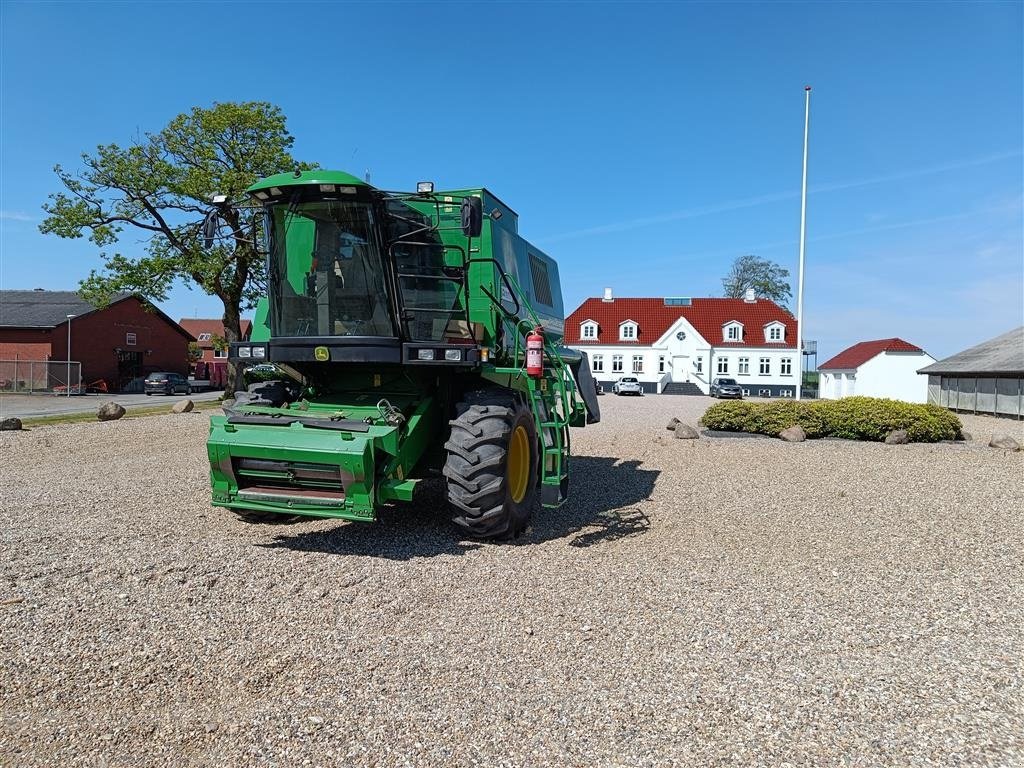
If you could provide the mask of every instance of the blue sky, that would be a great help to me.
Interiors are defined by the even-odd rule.
[[[368,168],[376,185],[399,190],[431,178],[442,188],[486,185],[520,213],[520,232],[560,261],[567,310],[610,285],[617,295],[719,296],[722,278],[734,257],[752,252],[791,268],[795,295],[804,84],[813,84],[806,287],[806,337],[818,340],[825,356],[859,340],[899,335],[940,357],[1024,323],[1024,21],[1021,3],[776,3],[440,3],[1,3],[0,286],[72,289],[99,263],[94,245],[39,235],[40,205],[57,187],[52,165],[75,167],[80,152],[160,127],[190,106],[233,100],[269,100],[284,108],[299,158],[362,175]],[[173,316],[219,316],[217,301],[181,287],[161,306]],[[141,248],[130,236],[121,250]]]

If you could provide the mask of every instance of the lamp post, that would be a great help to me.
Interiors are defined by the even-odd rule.
[[[808,156],[809,105],[811,86],[805,86],[805,128],[804,135],[800,230],[798,291],[797,304],[797,334],[796,343],[798,358],[798,378],[796,388],[796,399],[800,401],[803,381],[804,358],[802,345],[803,333],[803,298],[806,221],[807,170]]]
[[[70,397],[71,392],[70,383],[70,367],[71,337],[71,320],[77,315],[71,314],[67,314],[67,340],[66,361],[67,365],[66,380],[66,385],[67,397]]]

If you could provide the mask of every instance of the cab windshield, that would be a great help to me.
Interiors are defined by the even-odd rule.
[[[281,337],[376,336],[392,337],[397,335],[388,304],[381,245],[371,206],[366,202],[342,200],[317,200],[297,203],[275,205],[268,209],[268,228],[270,239],[269,282],[272,335]]]

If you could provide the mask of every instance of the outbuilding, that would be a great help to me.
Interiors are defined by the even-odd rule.
[[[1013,330],[920,369],[919,373],[927,377],[928,402],[959,411],[1024,418],[1024,325]]]
[[[73,291],[35,290],[0,290],[0,386],[17,391],[59,388],[68,381],[67,371],[71,371],[70,384],[73,390],[78,387],[79,369],[81,381],[86,384],[102,379],[109,391],[141,391],[141,382],[149,372],[164,371],[188,374],[188,344],[195,340],[188,332],[146,299],[136,294],[121,294],[103,307],[95,306]]]
[[[835,399],[856,395],[895,399],[915,403],[925,403],[927,396],[927,378],[917,373],[919,367],[935,361],[923,349],[902,339],[894,337],[883,339],[860,342],[846,349],[819,366],[819,397],[823,399]]]

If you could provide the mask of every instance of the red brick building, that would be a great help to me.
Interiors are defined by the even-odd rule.
[[[204,362],[210,362],[227,359],[227,348],[217,349],[215,343],[218,339],[222,341],[227,337],[222,320],[218,319],[192,318],[183,318],[179,324],[194,337],[201,354],[200,360]],[[243,318],[240,323],[242,336],[241,341],[247,341],[250,337],[252,322]]]
[[[168,316],[140,296],[128,294],[117,297],[106,307],[98,308],[85,301],[74,291],[23,290],[0,291],[0,361],[63,361],[69,359],[81,363],[83,382],[104,379],[111,391],[121,391],[154,370],[188,374],[188,344],[195,339]],[[71,341],[70,356],[67,347],[69,322]]]

